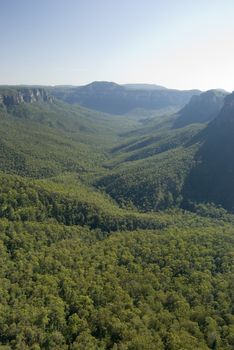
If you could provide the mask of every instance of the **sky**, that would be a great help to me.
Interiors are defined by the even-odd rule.
[[[113,81],[117,83],[151,83],[165,86],[169,88],[186,89],[198,88],[204,90],[215,88],[222,88],[230,91],[234,91],[234,0],[229,0],[0,0],[0,84],[69,85],[81,85],[96,81]]]

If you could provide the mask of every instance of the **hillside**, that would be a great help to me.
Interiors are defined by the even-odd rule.
[[[163,113],[150,110],[151,116],[140,121],[137,115],[116,116],[88,109],[79,105],[66,103],[51,96],[49,90],[36,87],[0,87],[1,102],[0,109],[0,350],[141,350],[232,350],[234,345],[233,283],[234,223],[232,189],[224,184],[232,184],[232,149],[234,94],[226,97],[224,107],[217,118],[208,125],[197,123],[179,128],[172,127],[177,115],[170,109]],[[209,185],[203,175],[215,173]],[[210,203],[210,201],[225,206],[229,211]],[[192,184],[193,193],[187,184]]]
[[[140,89],[138,84],[138,87],[131,86],[131,88],[111,82],[92,82],[94,83],[79,87],[60,87],[58,86],[51,89],[51,93],[57,98],[69,103],[75,104],[79,104],[85,107],[112,114],[125,114],[137,108],[142,108],[148,110],[155,110],[170,107],[183,107],[193,95],[199,94],[198,90],[181,91],[162,88],[163,89],[155,88],[145,88],[145,86]]]
[[[213,203],[233,212],[234,196],[230,187],[232,187],[234,170],[232,159],[233,146],[232,137],[234,132],[232,118],[234,114],[233,105],[233,94],[228,95],[221,91],[212,90],[195,97],[177,114],[152,118],[148,121],[144,121],[143,126],[125,134],[123,143],[112,149],[111,158],[104,164],[110,170],[108,174],[101,177],[97,180],[96,185],[104,190],[114,198],[121,206],[132,205],[143,211],[164,209],[169,207],[180,206],[191,210],[195,203]],[[181,120],[178,115],[182,116],[183,111],[186,125],[175,128]],[[216,111],[215,114],[208,114],[212,111]],[[208,123],[211,116],[213,121]],[[197,117],[192,120],[192,116]]]
[[[115,199],[121,206],[132,205],[143,211],[165,209],[169,207],[180,206],[183,201],[183,190],[186,179],[193,166],[195,155],[200,146],[200,141],[194,142],[197,136],[205,126],[200,124],[189,125],[183,128],[175,129],[173,127],[174,116],[159,118],[154,118],[149,121],[144,123],[143,126],[124,135],[124,142],[111,150],[111,156],[105,163],[105,167],[110,171],[96,181],[95,185],[105,191]]]
[[[11,88],[12,96],[9,92],[5,91],[3,102],[0,106],[0,117],[1,121],[0,138],[1,156],[0,170],[21,175],[35,177],[46,177],[56,175],[63,171],[73,171],[82,173],[90,170],[95,171],[106,158],[106,149],[118,141],[122,132],[135,127],[135,122],[118,117],[118,118],[101,113],[92,111],[78,106],[74,107],[57,100],[53,100],[49,97],[42,100],[39,95],[38,100],[34,99],[23,99],[26,89],[17,89]],[[28,89],[28,95],[30,95],[32,89]],[[46,92],[42,89],[44,95],[47,96]],[[12,97],[11,103],[8,103],[11,97]]]
[[[234,210],[234,165],[233,160],[234,144],[233,140],[234,130],[234,92],[226,97],[224,106],[216,119],[208,125],[208,127],[199,135],[202,145],[195,157],[195,165],[188,178],[185,190],[187,199],[191,199],[200,202],[213,202],[226,208],[232,211]]]
[[[183,127],[190,124],[197,123],[205,123],[210,121],[214,119],[219,113],[224,104],[224,100],[228,93],[224,91],[220,90],[209,90],[199,95],[193,96],[187,105],[180,110],[177,115],[177,118],[174,123],[174,127],[178,128]]]

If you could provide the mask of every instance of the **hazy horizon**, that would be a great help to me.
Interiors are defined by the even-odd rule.
[[[138,82],[134,83],[130,82],[125,83],[121,83],[110,81],[98,80],[100,81],[91,81],[86,84],[81,84],[77,85],[71,84],[28,84],[21,83],[17,84],[0,84],[0,86],[19,87],[58,87],[62,86],[67,87],[80,87],[88,85],[94,83],[98,82],[102,83],[115,83],[121,86],[130,85],[155,85],[158,87],[162,87],[162,89],[177,90],[182,90],[180,91],[187,90],[198,90],[202,91],[213,90],[221,90],[225,91],[231,94],[234,90],[227,90],[222,88],[216,87],[209,89],[200,89],[195,87],[190,89],[182,89],[175,87],[169,87],[160,85],[156,83],[152,83]]]
[[[234,45],[233,41],[234,27],[233,17],[234,9],[234,2],[230,0],[221,1],[217,0],[198,1],[182,0],[175,1],[169,0],[124,1],[104,0],[95,1],[91,0],[41,0],[40,2],[8,0],[1,0],[0,26],[2,35],[0,63],[0,85],[83,85],[96,81],[111,81],[120,84],[139,83],[160,85],[169,88],[185,90],[192,89],[208,90],[218,88],[233,92],[234,88],[230,78],[234,63]]]

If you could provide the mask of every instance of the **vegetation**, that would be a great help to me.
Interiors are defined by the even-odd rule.
[[[224,104],[224,100],[228,93],[222,90],[210,90],[195,96],[193,96],[188,104],[178,112],[178,114],[173,127],[183,127],[190,124],[195,123],[205,123],[210,121],[216,118]]]
[[[112,149],[112,158],[106,162],[106,167],[111,169],[107,175],[103,176],[97,180],[96,185],[104,190],[114,198],[117,202],[123,206],[127,203],[130,203],[143,211],[164,209],[171,207],[180,206],[183,201],[183,192],[184,184],[189,173],[193,166],[195,155],[199,146],[198,142],[191,142],[203,127],[196,125],[189,126],[182,129],[175,130],[162,127],[161,130],[157,123],[158,128],[157,132],[153,131],[150,135],[147,127],[146,134],[139,137],[139,128],[136,132],[137,136],[132,133],[124,143]]]
[[[217,118],[212,122],[208,126],[199,136],[202,144],[195,156],[195,163],[192,169],[184,190],[184,196],[187,202],[189,201],[198,202],[212,202],[223,207],[232,212],[234,211],[234,179],[233,175],[234,171],[233,156],[234,144],[233,140],[234,126],[234,103],[233,105],[234,95],[233,93],[226,98],[226,102],[224,107]]]
[[[136,161],[132,164],[127,163],[121,166],[111,175],[105,177],[98,181],[98,185],[108,193],[120,204],[124,205],[129,202],[134,204],[135,206],[144,211],[153,210],[165,209],[169,207],[179,206],[182,200],[181,193],[184,181],[193,160],[194,149],[184,151],[182,148],[178,148],[153,157],[147,158],[147,160],[142,160]]]
[[[141,118],[112,116],[55,100],[29,103],[12,103],[0,106],[0,299],[0,350],[210,350],[232,350],[234,346],[234,215],[226,210],[215,200],[196,199],[188,185],[198,165],[198,155],[213,145],[214,135],[218,135],[225,154],[230,155],[225,148],[224,136],[232,121],[229,109],[225,113],[225,128],[219,118],[209,126],[193,125],[178,129],[173,129],[174,115],[152,115],[150,120],[139,121]],[[203,157],[202,167],[208,164],[210,159]],[[218,199],[210,194],[209,199]]]
[[[109,117],[108,115],[92,112],[80,107],[74,107],[58,102],[52,103],[29,103],[14,105],[8,108],[0,107],[0,118],[1,122],[0,137],[0,147],[1,151],[0,156],[0,170],[24,176],[35,177],[49,177],[60,173],[64,171],[74,171],[80,173],[82,172],[100,170],[100,165],[106,158],[106,148],[116,143],[122,130],[127,130],[135,125],[133,121],[126,121],[122,118]]]
[[[2,349],[159,349],[233,349],[233,327],[234,323],[233,308],[233,228],[226,224],[213,225],[208,223],[199,228],[187,223],[183,217],[184,229],[174,226],[161,231],[150,231],[120,232],[101,239],[99,231],[93,231],[77,226],[65,226],[57,223],[11,222],[1,218],[1,306],[0,339]]]

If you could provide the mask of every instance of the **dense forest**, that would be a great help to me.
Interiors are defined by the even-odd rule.
[[[0,92],[0,239],[0,350],[210,350],[232,350],[234,346],[234,208],[232,151],[234,151],[232,137],[234,114],[234,96],[218,92],[192,99],[193,112],[191,122],[181,126],[179,119],[191,104],[179,111],[161,110],[138,110],[137,115],[111,115],[59,100],[52,96],[61,93],[67,96],[71,93],[70,88],[52,89],[1,87]],[[201,116],[201,104],[210,107]],[[135,88],[129,86],[132,95]],[[212,180],[208,185],[207,176]],[[217,177],[210,176],[214,171]],[[144,118],[138,118],[141,112]],[[195,119],[197,107],[199,112]]]

